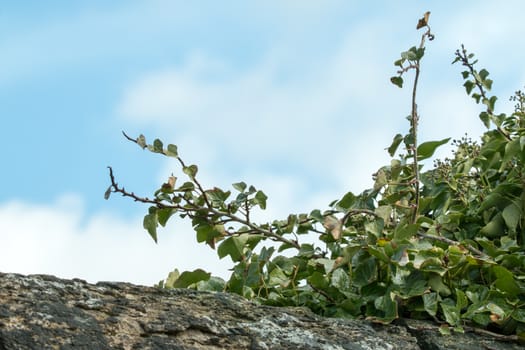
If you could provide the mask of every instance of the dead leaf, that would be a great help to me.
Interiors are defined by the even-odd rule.
[[[429,18],[430,14],[430,11],[427,11],[424,15],[424,17],[420,19],[419,20],[416,29],[419,29],[428,25]]]
[[[330,215],[326,216],[323,223],[323,227],[330,233],[335,240],[339,240],[341,237],[342,225],[341,221],[334,216]]]

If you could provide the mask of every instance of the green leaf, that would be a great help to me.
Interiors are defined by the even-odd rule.
[[[343,292],[349,290],[351,285],[349,275],[344,269],[340,268],[339,268],[334,271],[333,272],[331,278],[331,285],[335,287],[339,290]]]
[[[456,291],[456,308],[459,310],[465,309],[468,305],[468,300],[465,293],[462,290],[458,289]]]
[[[266,202],[268,198],[262,191],[257,191],[257,192],[255,195],[255,201],[259,206],[262,209],[266,209]]]
[[[390,78],[391,83],[401,88],[403,87],[403,81],[402,77],[398,76],[395,76]]]
[[[424,307],[425,310],[429,315],[434,316],[436,315],[438,307],[438,294],[434,292],[430,292],[432,293],[423,294],[422,299],[423,299]]]
[[[290,283],[291,282],[290,277],[287,276],[281,268],[277,267],[276,266],[269,274],[269,283],[268,281],[269,286],[276,286],[287,287]]]
[[[327,277],[323,274],[317,271],[314,271],[307,279],[308,283],[314,287],[319,289],[323,289],[328,287],[328,281]]]
[[[351,192],[347,192],[343,197],[337,204],[337,206],[341,207],[343,209],[348,209],[354,204],[356,200],[356,196]]]
[[[220,227],[212,226],[208,224],[203,224],[201,225],[200,225],[195,228],[197,240],[199,243],[204,242],[209,242],[213,241],[214,238],[222,236],[222,232],[221,228],[223,227],[219,225]]]
[[[195,185],[191,182],[186,182],[181,185],[181,186],[174,190],[178,192],[183,192],[192,191],[195,189]]]
[[[168,144],[167,148],[166,155],[172,157],[178,157],[178,153],[177,146],[172,144]]]
[[[377,276],[376,275],[376,260],[374,257],[370,257],[359,263],[356,267],[353,277],[353,281],[356,286],[361,287],[366,285],[376,280]]]
[[[513,203],[505,207],[505,208],[502,213],[502,216],[506,224],[506,225],[511,232],[515,232],[517,227],[522,217],[522,212],[521,208],[517,205]]]
[[[412,47],[407,51],[401,53],[401,58],[404,59],[411,61],[416,61],[418,58],[417,51],[416,47]]]
[[[143,226],[148,232],[156,244],[157,242],[157,227],[158,223],[157,219],[157,215],[156,210],[155,212],[148,214],[144,216],[143,225]]]
[[[400,241],[405,240],[411,238],[416,234],[418,230],[420,225],[418,224],[407,224],[405,225],[401,225],[397,226],[394,232],[394,238],[396,241]]]
[[[513,298],[520,294],[520,288],[516,281],[515,281],[513,273],[509,271],[509,270],[502,266],[497,265],[492,268],[497,278],[495,282],[495,286],[500,290],[504,292],[509,294],[509,296]]]
[[[451,294],[451,291],[448,286],[444,284],[443,279],[442,277],[436,274],[432,274],[428,279],[428,283],[432,290],[438,293],[443,296],[447,296]]]
[[[486,112],[481,112],[479,115],[479,117],[482,121],[485,127],[488,128],[490,127],[490,117],[488,113]]]
[[[393,294],[387,291],[385,295],[378,298],[374,301],[374,306],[379,310],[383,311],[383,316],[377,315],[374,319],[383,323],[389,323],[398,318],[398,308],[397,302],[393,299]]]
[[[375,182],[373,187],[374,191],[378,191],[379,190],[384,186],[388,184],[388,179],[387,174],[384,168],[381,168],[374,174],[375,178]]]
[[[243,182],[240,182],[232,184],[232,187],[238,191],[242,193],[243,192],[244,192],[247,186],[247,184]]]
[[[481,69],[478,74],[479,74],[480,80],[482,81],[486,79],[488,77],[489,73],[486,69]]]
[[[470,95],[471,92],[475,86],[475,83],[469,80],[467,80],[463,85],[465,88],[468,95]]]
[[[217,251],[219,258],[223,259],[222,258],[228,255],[230,256],[233,262],[241,261],[244,255],[244,249],[249,239],[250,234],[241,234],[243,235],[229,237],[220,244]],[[258,237],[258,241],[262,238]]]
[[[368,249],[367,249],[370,254],[371,255],[382,261],[386,263],[390,263],[391,261],[391,257],[386,254],[384,249],[381,247],[369,246]]]
[[[449,325],[454,326],[458,325],[460,322],[460,312],[457,308],[456,306],[447,304],[442,302],[440,305],[446,321]]]
[[[423,160],[431,157],[434,153],[436,149],[440,146],[449,142],[451,138],[447,138],[439,141],[433,141],[425,142],[419,145],[417,149],[418,156],[418,160]]]
[[[205,281],[210,279],[211,274],[201,269],[197,269],[191,272],[185,271],[177,278],[173,284],[173,288],[186,288],[196,283],[201,281]]]
[[[402,68],[403,66],[404,61],[405,63],[405,59],[402,58],[397,60],[394,63],[394,65],[399,67]]]
[[[147,146],[146,140],[144,135],[140,134],[138,138],[136,139],[136,143],[143,149],[145,149]]]
[[[495,238],[503,235],[505,231],[505,223],[502,217],[502,213],[497,213],[491,221],[484,226],[480,231],[480,233],[489,238]]]
[[[319,222],[323,222],[324,220],[324,218],[320,211],[321,210],[315,209],[309,214],[309,218],[311,218]]]
[[[163,208],[157,210],[157,215],[158,223],[162,226],[164,227],[166,224],[168,220],[173,214],[177,212],[178,211],[172,208]]]
[[[164,288],[169,289],[173,288],[173,285],[180,275],[180,273],[177,268],[173,271],[171,271],[168,275],[164,284]]]
[[[521,148],[520,143],[518,138],[516,138],[506,144],[504,154],[499,171],[502,172],[511,160],[515,157],[521,153]]]
[[[393,157],[398,147],[403,140],[403,136],[400,134],[396,134],[389,148],[388,147],[388,152],[391,157]]]
[[[400,285],[400,290],[402,294],[400,296],[405,298],[425,295],[423,294],[427,292],[428,288],[426,279],[423,273],[417,270],[412,271],[408,277],[406,277]]]
[[[492,96],[489,98],[484,98],[482,99],[482,103],[487,106],[488,109],[492,111],[495,109],[495,104],[497,100],[497,98],[496,96]]]
[[[183,167],[183,172],[191,178],[194,178],[196,175],[198,171],[198,167],[195,165],[189,165],[191,166],[187,166]]]
[[[310,258],[315,252],[315,249],[313,245],[311,244],[302,244],[300,247],[298,254],[298,256]]]
[[[153,145],[153,151],[157,153],[163,153],[163,144],[161,140],[157,139],[155,139]]]
[[[418,48],[415,52],[416,52],[416,56],[417,60],[421,60],[424,55],[425,49],[424,47],[420,47],[422,48]]]
[[[227,239],[219,245],[218,250],[217,250],[219,258],[223,259],[222,258],[228,255],[230,256],[233,262],[236,262],[241,260],[242,252],[242,245],[239,245],[237,241],[233,239],[236,237],[230,237]]]
[[[107,200],[109,199],[112,191],[112,185],[110,185],[107,189],[104,194],[104,199]]]

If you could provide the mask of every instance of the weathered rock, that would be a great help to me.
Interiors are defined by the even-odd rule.
[[[522,349],[518,344],[498,341],[491,336],[468,333],[446,337],[440,336],[435,324],[418,321],[408,321],[396,325],[380,326],[361,320],[335,319],[322,318],[302,308],[279,308],[259,305],[245,300],[238,296],[224,293],[198,292],[184,289],[176,290],[166,290],[123,283],[100,282],[92,285],[78,279],[66,280],[44,275],[0,274],[0,350],[23,349],[332,349],[404,349]]]

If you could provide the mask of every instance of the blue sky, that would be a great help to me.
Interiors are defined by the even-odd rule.
[[[402,51],[419,42],[420,33],[415,30],[416,21],[427,10],[432,11],[430,23],[437,39],[428,44],[419,93],[422,141],[462,136],[466,132],[476,137],[484,130],[476,117],[480,110],[463,92],[459,66],[450,66],[454,51],[463,43],[480,58],[480,66],[489,69],[501,111],[511,112],[508,97],[525,82],[522,14],[525,6],[521,1],[505,1],[505,6],[489,1],[406,1],[402,4],[386,1],[365,2],[351,1],[193,1],[31,1],[3,3],[0,13],[0,109],[3,145],[0,154],[4,165],[0,177],[0,272],[51,273],[63,277],[79,277],[92,281],[117,279],[150,285],[165,277],[172,268],[189,269],[200,267],[226,277],[230,261],[217,259],[215,252],[197,244],[189,224],[177,220],[161,231],[157,246],[142,228],[141,219],[147,208],[116,196],[105,202],[102,196],[109,183],[106,166],[112,165],[119,183],[141,195],[150,195],[176,169],[174,163],[141,150],[123,138],[120,131],[177,144],[184,160],[200,165],[201,181],[209,187],[227,185],[242,180],[264,190],[270,196],[268,211],[259,215],[261,220],[284,217],[289,213],[321,208],[351,189],[357,193],[371,185],[370,175],[389,160],[385,150],[394,134],[407,131],[405,117],[409,112],[409,89],[401,90],[391,85],[388,78],[396,73],[393,63]]]

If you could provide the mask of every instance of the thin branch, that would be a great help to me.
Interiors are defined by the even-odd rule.
[[[257,232],[273,240],[288,244],[296,249],[300,249],[300,244],[295,241],[287,239],[277,234],[270,230],[264,229],[259,226],[231,213],[218,210],[214,208],[211,205],[206,208],[207,214],[212,214],[222,218],[227,218],[220,221],[227,220],[241,224],[246,226],[255,232]],[[140,197],[131,192],[127,192],[123,187],[119,187],[115,180],[113,173],[112,168],[108,166],[110,174],[112,192],[120,193],[124,196],[132,198],[136,201],[155,205],[159,208],[172,208],[188,214],[189,215],[194,215],[198,208],[190,208],[178,205],[168,205],[161,202],[163,201],[156,199],[151,199],[144,197]]]
[[[481,257],[488,258],[489,256],[479,250],[475,248],[447,238],[439,236],[430,235],[423,233],[417,233],[418,236],[422,238],[438,241],[451,245],[459,246],[460,245],[464,247],[472,253]]]

